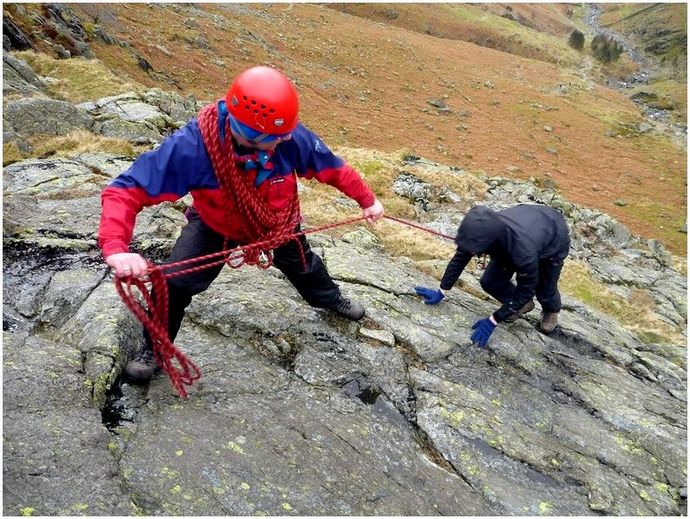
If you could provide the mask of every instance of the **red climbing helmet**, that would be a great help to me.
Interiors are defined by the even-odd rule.
[[[265,134],[285,134],[290,132],[297,126],[299,102],[296,90],[288,78],[281,72],[276,69],[266,66],[255,66],[244,71],[234,80],[227,93],[225,100],[228,111],[237,120],[255,130]]]

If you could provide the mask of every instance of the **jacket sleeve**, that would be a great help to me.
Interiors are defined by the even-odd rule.
[[[320,138],[305,128],[304,138],[300,138],[299,147],[302,155],[301,168],[297,172],[300,177],[309,179],[314,178],[320,182],[328,184],[334,187],[350,198],[356,201],[362,209],[369,207],[375,202],[375,195],[358,173],[341,158],[337,156],[322,142]]]
[[[471,259],[472,255],[458,248],[455,253],[454,257],[450,261],[441,280],[440,287],[443,290],[448,290],[452,288]]]
[[[98,244],[105,258],[114,253],[128,252],[133,233],[137,214],[146,206],[150,206],[166,201],[174,201],[184,196],[193,188],[217,186],[217,184],[195,120],[163,141],[157,149],[143,154],[133,163],[129,169],[114,179],[103,191],[101,197],[102,209],[98,235]]]
[[[517,287],[513,299],[504,304],[493,314],[494,318],[497,322],[502,322],[513,315],[529,301],[534,297],[538,281],[539,269],[538,259],[519,267],[516,270],[516,279]]]

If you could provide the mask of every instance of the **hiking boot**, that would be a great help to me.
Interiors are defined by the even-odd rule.
[[[519,318],[533,310],[535,307],[533,300],[530,300],[518,310],[518,312],[512,316],[504,320],[507,323],[511,323],[515,321]]]
[[[351,320],[359,320],[365,315],[365,309],[359,302],[343,297],[341,294],[335,302],[328,306],[329,309]]]
[[[545,312],[542,314],[542,318],[540,326],[541,327],[541,331],[545,333],[549,333],[553,332],[557,324],[558,318],[558,312]]]
[[[133,359],[125,367],[124,373],[129,381],[138,384],[144,384],[150,381],[153,375],[159,368],[157,363],[154,358],[154,354],[150,345],[145,344]]]

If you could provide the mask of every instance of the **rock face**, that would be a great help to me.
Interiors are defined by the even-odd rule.
[[[16,58],[6,51],[3,51],[3,95],[14,94],[20,94],[24,95],[39,94],[45,91],[45,86],[36,73],[22,60]]]
[[[92,120],[84,110],[76,107],[68,102],[41,98],[32,98],[9,102],[4,106],[3,119],[4,127],[10,129],[19,136],[25,137],[38,134],[55,135],[65,135],[74,130],[84,128],[91,128]]]
[[[646,344],[610,318],[566,296],[559,327],[550,337],[537,332],[538,312],[496,330],[486,351],[469,344],[471,323],[495,309],[493,302],[456,288],[440,306],[423,306],[412,287],[438,283],[403,259],[389,258],[375,241],[347,234],[344,241],[315,233],[309,239],[346,295],[359,299],[368,310],[364,321],[353,323],[307,305],[277,269],[225,269],[209,290],[193,299],[176,344],[199,366],[204,376],[190,388],[189,398],[179,399],[162,372],[146,387],[129,386],[119,378],[124,365],[141,343],[141,327],[121,302],[95,245],[102,187],[131,162],[107,155],[83,155],[78,158],[23,161],[4,168],[4,514],[49,515],[686,515],[687,362],[684,344]],[[560,204],[573,229],[575,256],[585,258],[611,283],[656,286],[669,320],[684,328],[685,285],[660,250],[654,251],[609,220],[526,184],[487,179],[488,203],[495,207],[522,201]],[[162,261],[185,222],[177,203],[146,209],[139,217],[133,247],[153,261]],[[463,214],[452,214],[428,223],[452,234]],[[402,183],[422,212],[424,195],[407,176]],[[156,105],[138,106],[129,122],[150,119]],[[109,100],[81,108],[90,113],[106,110]]]

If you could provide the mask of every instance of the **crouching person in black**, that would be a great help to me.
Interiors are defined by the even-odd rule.
[[[481,319],[473,325],[472,342],[484,348],[498,323],[515,321],[519,317],[534,309],[533,299],[535,295],[543,310],[540,327],[543,332],[550,333],[555,329],[561,305],[561,299],[557,286],[564,260],[569,253],[570,241],[568,227],[562,215],[556,209],[539,205],[520,205],[497,212],[485,206],[476,206],[469,211],[460,226],[455,239],[457,250],[446,269],[438,290],[417,286],[416,293],[424,297],[425,304],[437,304],[444,298],[445,292],[453,286],[468,263],[473,256],[486,254],[490,256],[490,261],[480,281],[482,288],[503,305],[487,318]],[[516,284],[511,280],[516,273]]]

